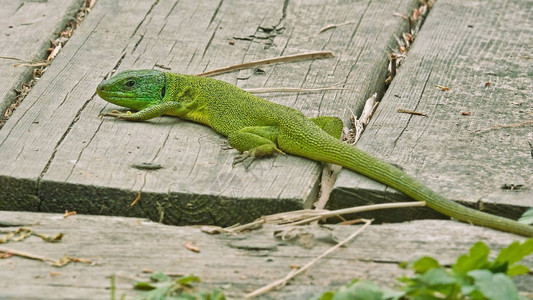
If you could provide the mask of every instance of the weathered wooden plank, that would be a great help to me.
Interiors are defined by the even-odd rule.
[[[438,1],[419,34],[403,66],[384,97],[374,117],[357,147],[389,162],[399,165],[407,172],[448,198],[500,215],[516,218],[528,207],[533,207],[533,164],[529,142],[533,142],[531,126],[501,129],[479,133],[475,132],[499,124],[513,124],[531,120],[532,103],[531,46],[533,35],[532,6],[520,1],[495,2],[471,1]],[[406,199],[390,189],[350,172],[343,171],[340,175],[330,199],[331,208]],[[398,108],[419,111],[429,115],[425,117],[398,113]],[[388,222],[398,218],[393,215],[385,215]],[[450,91],[441,91],[436,85],[449,87]],[[519,187],[513,190],[503,188],[512,185]],[[354,195],[370,195],[351,200]]]
[[[107,119],[97,120],[99,112],[116,108],[94,96],[95,87],[105,74],[114,70],[153,68],[162,65],[180,73],[195,73],[248,60],[326,49],[336,52],[336,59],[264,67],[267,76],[253,75],[247,72],[228,74],[218,77],[241,86],[322,86],[341,81],[352,90],[314,94],[274,95],[267,98],[300,109],[311,117],[319,115],[344,115],[349,107],[358,107],[371,93],[382,91],[387,59],[385,53],[389,44],[394,43],[393,35],[405,30],[407,23],[392,14],[396,12],[406,13],[418,3],[412,0],[355,2],[291,1],[287,6],[280,0],[252,3],[245,1],[157,1],[130,6],[114,1],[100,0],[66,47],[61,60],[57,59],[39,83],[41,87],[33,91],[26,107],[27,113],[19,115],[18,124],[0,133],[0,153],[9,152],[9,159],[1,162],[0,177],[11,188],[0,195],[1,207],[5,209],[36,209],[37,203],[42,211],[76,210],[83,213],[145,216],[159,221],[161,206],[164,211],[164,222],[179,224],[203,223],[230,224],[251,220],[259,215],[309,206],[316,198],[321,165],[300,158],[288,156],[258,161],[246,172],[241,165],[232,169],[231,162],[235,151],[220,151],[220,145],[224,139],[203,126],[187,123],[168,117],[141,123],[131,123]],[[139,171],[130,165],[144,162],[163,165],[158,171]],[[332,23],[342,23],[347,21],[355,23],[319,34],[320,28]],[[132,208],[127,207],[140,191],[142,200]],[[20,168],[21,161],[38,160],[35,164]],[[87,57],[91,57],[96,63],[87,66]],[[108,17],[110,11],[118,15],[119,19]]]
[[[67,22],[73,18],[75,13],[80,7],[82,0],[74,0],[64,1],[58,0],[42,1],[0,0],[0,43],[2,47],[0,51],[0,112],[2,116],[14,100],[16,95],[15,90],[20,88],[20,84],[31,79],[33,69],[28,67],[14,67],[14,64],[46,59],[48,54],[47,50],[50,46],[50,41],[57,37],[57,33],[61,31]]]
[[[98,213],[149,215],[152,219],[159,220],[158,204],[165,209],[164,221],[178,224],[199,223],[233,224],[241,214],[246,221],[265,213],[299,208],[310,192],[315,188],[320,166],[303,162],[296,162],[301,166],[291,168],[289,164],[279,168],[272,168],[272,162],[265,161],[250,172],[231,166],[233,152],[221,150],[223,139],[206,127],[181,122],[173,118],[163,118],[154,122],[134,124],[105,119],[97,122],[98,128],[82,139],[88,142],[82,145],[79,134],[87,129],[85,122],[95,123],[95,116],[108,105],[100,101],[82,113],[80,123],[73,127],[73,133],[59,148],[55,159],[43,180],[43,208],[48,211],[57,210],[66,195],[71,196],[67,188],[56,192],[56,182],[64,181],[88,186],[74,202],[69,204],[73,209]],[[267,10],[272,4],[265,6],[259,2],[253,6],[237,2],[218,7],[218,1],[199,8],[197,1],[181,2],[172,11],[173,2],[159,2],[152,11],[149,20],[139,28],[135,51],[125,57],[120,66],[121,69],[151,68],[163,58],[176,56],[181,59],[175,69],[184,70],[189,60],[198,56],[215,42],[210,38],[218,31],[220,21],[216,17],[231,18],[225,26],[230,34],[243,25],[238,23],[230,23],[244,9],[267,15],[277,13],[275,9]],[[100,186],[127,189],[116,199],[97,197],[92,186]],[[130,165],[144,162],[160,164],[165,168],[150,172],[136,170]],[[239,63],[235,52],[225,51],[233,57],[229,62],[220,55],[206,57],[195,65],[221,59],[223,64]],[[141,204],[130,211],[127,206],[135,197],[138,191],[142,193]],[[285,182],[273,191],[283,174],[292,174],[296,182]],[[253,14],[248,26],[259,27],[257,14]],[[229,46],[228,40],[232,37],[221,35],[217,42]],[[64,163],[76,159],[76,166],[68,165],[69,174],[65,172]],[[190,45],[184,49],[179,44],[173,46],[174,39]],[[73,157],[72,148],[76,146],[82,150]],[[104,168],[111,165],[110,172],[101,173]],[[302,176],[296,178],[296,171],[303,172]],[[86,174],[96,174],[99,178],[90,177]],[[95,156],[105,160],[94,160]],[[275,2],[281,8],[282,2]]]
[[[52,267],[42,262],[16,257],[0,260],[0,291],[2,298],[23,299],[46,299],[52,296],[56,299],[109,299],[110,275],[117,274],[117,294],[135,295],[132,287],[133,279],[147,278],[142,269],[159,270],[175,274],[194,274],[202,278],[201,289],[219,288],[231,299],[240,299],[244,294],[283,276],[290,271],[289,265],[303,265],[333,245],[333,238],[344,239],[355,230],[357,226],[298,227],[299,232],[313,234],[312,247],[308,250],[289,240],[283,241],[272,236],[274,231],[287,228],[271,226],[250,233],[237,235],[208,235],[193,227],[173,227],[132,218],[75,215],[66,219],[56,214],[1,212],[0,221],[4,226],[8,224],[31,226],[35,232],[46,234],[65,233],[61,243],[46,243],[35,236],[21,242],[11,242],[3,246],[56,259],[64,255],[91,259],[97,262],[95,266],[73,263],[61,268]],[[453,263],[459,255],[465,253],[478,240],[484,241],[493,251],[492,256],[498,250],[516,240],[526,240],[518,236],[450,221],[416,221],[408,223],[371,226],[346,247],[341,248],[295,279],[282,290],[267,294],[261,299],[310,299],[330,289],[337,288],[356,278],[372,280],[384,286],[392,287],[395,283],[394,278],[408,273],[398,267],[396,263],[429,255],[445,264]],[[529,293],[533,292],[532,276],[514,278],[520,290]],[[194,243],[200,250],[200,254],[185,249],[184,242]],[[529,256],[524,260],[524,265],[533,266],[533,257]],[[58,276],[51,276],[49,272],[59,272]]]
[[[39,181],[53,159],[57,147],[68,133],[72,124],[76,121],[84,107],[88,105],[95,94],[94,88],[103,77],[108,67],[116,65],[129,41],[129,37],[134,33],[136,27],[143,19],[151,7],[151,3],[142,2],[123,6],[121,13],[112,17],[107,13],[112,13],[113,6],[102,1],[94,11],[100,12],[89,15],[51,66],[23,102],[10,121],[0,131],[0,152],[3,159],[0,163],[0,183],[4,188],[0,192],[0,207],[5,209],[28,210],[38,210],[40,203]],[[86,51],[80,56],[78,50],[83,45]],[[89,33],[93,33],[93,39],[86,38]]]

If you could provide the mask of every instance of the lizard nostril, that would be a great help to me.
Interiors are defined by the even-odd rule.
[[[105,89],[105,85],[103,81],[102,83],[100,83],[97,87],[97,91],[104,91]]]

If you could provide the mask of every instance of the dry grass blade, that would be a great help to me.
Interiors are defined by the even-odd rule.
[[[196,76],[212,76],[244,69],[253,68],[259,66],[272,64],[276,63],[287,62],[291,62],[303,60],[319,59],[326,58],[334,57],[334,54],[330,51],[319,51],[315,52],[311,52],[299,54],[259,60],[231,66],[210,71],[199,74]]]
[[[3,247],[0,247],[0,252],[9,253],[13,255],[41,261],[52,263],[56,263],[57,261],[46,257],[33,254],[28,252],[20,251]]]
[[[387,209],[425,206],[425,202],[400,202],[398,203],[389,203],[369,205],[342,209],[332,211],[323,209],[309,209],[286,212],[265,216],[246,224],[223,229],[219,228],[215,231],[209,228],[202,231],[209,233],[218,233],[222,232],[229,233],[237,233],[246,230],[252,230],[257,228],[264,224],[293,225],[298,225],[307,224],[312,222],[342,215],[383,209]]]
[[[353,24],[356,22],[354,21],[348,21],[343,23],[337,24],[331,24],[327,25],[321,29],[320,29],[319,33],[321,33],[330,29],[336,28],[342,26]]]
[[[10,60],[14,60],[28,63],[32,63],[31,62],[15,57],[0,56],[0,59]]]
[[[45,67],[51,64],[50,60],[45,62],[29,63],[25,63],[15,64],[12,66],[17,67]]]
[[[402,202],[398,203],[389,203],[369,205],[348,208],[331,211],[327,210],[302,210],[272,215],[264,217],[266,223],[299,225],[306,224],[318,220],[325,219],[336,216],[376,210],[397,208],[414,207],[425,206],[425,202]]]
[[[266,220],[264,218],[260,218],[260,219],[253,221],[253,222],[238,226],[231,227],[226,229],[227,232],[232,233],[237,233],[246,230],[259,228],[264,224]]]
[[[485,129],[477,130],[476,129],[475,133],[482,133],[487,132],[493,130],[505,128],[513,128],[525,126],[529,125],[533,125],[533,120],[531,121],[527,121],[519,123],[511,124],[499,124]]]
[[[265,93],[286,92],[295,92],[299,93],[306,92],[316,92],[320,91],[337,90],[350,90],[349,88],[337,87],[332,86],[330,87],[308,88],[292,88],[288,87],[274,88],[257,88],[243,89],[246,91],[253,94]]]
[[[245,294],[245,299],[249,299],[263,294],[268,292],[274,289],[282,287],[286,285],[288,281],[300,274],[308,269],[320,260],[328,255],[354,238],[363,231],[371,224],[372,220],[364,220],[365,224],[359,228],[352,234],[349,237],[330,248],[315,258],[304,266],[298,269],[294,269],[282,279],[273,282],[246,295]]]

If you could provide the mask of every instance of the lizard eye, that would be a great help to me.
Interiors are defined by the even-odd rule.
[[[128,81],[124,84],[128,87],[130,87],[130,88],[135,86],[135,82],[134,80],[130,80]]]
[[[161,90],[161,97],[164,98],[165,96],[166,89],[164,85],[163,88]]]

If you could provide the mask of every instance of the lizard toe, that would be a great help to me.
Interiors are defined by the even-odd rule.
[[[243,153],[236,155],[233,161],[233,166],[237,165],[237,164],[241,163],[244,165],[245,169],[248,169],[255,157],[255,156],[248,151],[244,151]]]

